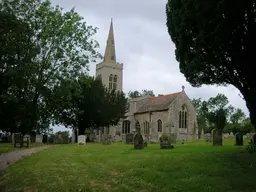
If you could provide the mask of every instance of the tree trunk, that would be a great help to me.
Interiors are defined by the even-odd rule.
[[[255,129],[256,127],[256,98],[255,100],[256,94],[256,87],[250,87],[252,88],[248,89],[243,88],[239,89],[244,97],[245,101],[246,101],[246,105],[249,111],[250,115],[251,122]]]

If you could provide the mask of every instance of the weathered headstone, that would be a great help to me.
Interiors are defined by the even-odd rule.
[[[15,134],[20,134],[18,133],[13,133],[11,136],[12,144],[16,143],[15,142]]]
[[[23,141],[26,142],[30,143],[31,142],[30,139],[30,135],[24,135],[23,137]]]
[[[145,139],[144,142],[144,147],[147,147],[148,143]]]
[[[141,134],[142,133],[137,133],[134,137],[134,149],[143,149],[144,148],[144,144],[143,137]]]
[[[235,134],[236,142],[237,147],[238,146],[242,146],[243,144],[243,135],[242,134],[238,132],[238,133]]]
[[[182,138],[182,144],[184,144],[184,138]]]
[[[42,143],[43,137],[42,135],[36,135],[36,137],[35,142],[38,143]]]
[[[76,142],[76,132],[74,128],[72,131],[72,138],[71,142],[74,143]]]
[[[111,144],[111,137],[112,136],[106,134],[102,135],[101,141],[102,143],[103,144],[107,145]]]
[[[213,129],[211,133],[212,137],[212,145],[215,146],[222,146],[222,140],[223,142],[222,135],[222,131],[217,129]]]
[[[14,133],[14,147],[18,147],[17,146],[18,143],[19,147],[23,147],[23,138],[21,133]]]
[[[160,149],[170,149],[174,147],[171,145],[171,141],[169,139],[168,135],[165,133],[164,132],[160,138]]]
[[[47,143],[48,137],[48,135],[44,134],[43,137],[42,141],[43,143]]]
[[[132,133],[128,133],[127,135],[126,133],[126,144],[133,144],[133,140],[134,136]]]
[[[78,144],[81,145],[85,145],[86,143],[86,136],[84,135],[79,135],[78,138]]]
[[[208,133],[204,135],[204,138],[206,142],[211,142],[211,135],[212,134]]]
[[[253,134],[251,137],[251,143],[255,144],[256,146],[256,134]]]

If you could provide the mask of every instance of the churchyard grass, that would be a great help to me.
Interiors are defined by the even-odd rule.
[[[47,192],[52,191],[57,192],[84,191],[88,192],[93,191],[97,192],[104,191],[109,191],[113,192],[118,191],[144,192],[151,191],[167,192],[174,191],[206,192],[211,191],[215,192],[228,191],[255,191],[256,187],[255,179],[256,165],[256,154],[250,154],[245,151],[245,146],[234,146],[234,140],[224,140],[224,146],[218,146],[214,147],[204,141],[190,142],[186,141],[184,145],[179,142],[175,144],[175,148],[170,150],[166,149],[160,149],[159,144],[150,144],[142,150],[135,150],[132,145],[117,143],[109,145],[95,144],[88,144],[85,146],[71,145],[64,145],[54,146],[50,148],[34,154],[12,165],[5,170],[1,179],[1,183],[8,186],[9,191],[22,191],[27,187],[37,188],[38,191]],[[248,140],[243,143],[247,144]]]
[[[4,153],[5,153],[15,150],[26,149],[26,147],[21,148],[19,147],[14,148],[14,145],[11,143],[0,143],[0,155]],[[34,147],[42,146],[46,144],[40,143],[31,143],[29,146],[29,148]]]

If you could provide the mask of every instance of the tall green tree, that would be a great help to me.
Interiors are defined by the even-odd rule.
[[[127,100],[123,92],[118,92],[113,90],[109,90],[104,87],[100,79],[87,76],[82,76],[78,79],[68,80],[63,81],[61,85],[55,87],[54,95],[61,95],[61,97],[56,97],[62,100],[61,105],[54,107],[54,113],[58,123],[62,123],[66,126],[79,128],[79,134],[84,134],[86,128],[94,127],[94,128],[98,129],[105,126],[107,127],[111,125],[117,125],[121,119],[125,118],[125,114],[127,109]]]
[[[75,12],[74,8],[66,12],[59,6],[53,7],[49,0],[44,1],[36,0],[2,0],[0,3],[0,11],[9,13],[28,25],[32,31],[31,40],[32,38],[32,44],[39,48],[39,52],[33,59],[34,70],[31,72],[25,68],[21,68],[25,71],[30,74],[31,78],[33,77],[33,81],[30,82],[30,86],[23,85],[30,95],[32,102],[30,105],[24,104],[24,106],[30,106],[28,114],[32,114],[30,128],[33,129],[38,129],[39,124],[48,122],[52,120],[52,116],[49,110],[52,106],[56,105],[55,100],[62,101],[58,99],[54,100],[49,97],[55,94],[51,94],[55,85],[59,85],[63,80],[77,77],[82,73],[86,73],[87,69],[88,63],[95,61],[100,55],[96,50],[98,47],[98,43],[91,38],[96,32],[97,29],[87,24],[79,14]],[[27,100],[23,102],[28,102]]]
[[[36,69],[34,61],[33,61],[39,50],[33,42],[32,38],[34,34],[28,23],[18,18],[14,15],[6,11],[0,10],[0,50],[0,130],[13,133],[14,132],[19,132],[26,133],[30,129],[32,121],[34,117],[33,113],[34,109],[32,102],[31,94],[32,84],[35,79],[33,74]]]
[[[131,99],[140,97],[145,96],[149,96],[154,97],[155,95],[153,91],[154,90],[151,90],[143,89],[141,92],[136,90],[134,91],[129,91],[128,94],[128,98],[129,98]]]
[[[188,0],[184,1],[176,0],[168,0],[166,7],[167,23],[168,31],[172,40],[175,44],[176,48],[175,52],[176,58],[180,65],[180,70],[185,76],[192,86],[200,86],[204,84],[210,85],[214,84],[221,85],[225,85],[230,84],[236,87],[240,91],[244,98],[249,111],[252,124],[256,127],[256,102],[255,97],[256,93],[255,72],[251,68],[252,63],[255,59],[254,47],[256,43],[256,24],[255,20],[256,14],[256,2],[253,0],[246,0],[242,2],[238,0],[231,1],[215,0]]]

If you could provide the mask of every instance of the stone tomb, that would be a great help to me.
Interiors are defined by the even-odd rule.
[[[37,133],[35,140],[36,143],[42,143],[43,139],[43,135],[38,135]]]
[[[211,133],[212,137],[212,145],[215,146],[222,146],[223,145],[222,142],[223,141],[222,136],[222,131],[215,128],[216,129],[213,129]]]
[[[78,138],[78,144],[81,145],[85,145],[86,143],[86,136],[84,135],[79,135]]]
[[[134,137],[134,149],[143,149],[144,148],[144,144],[143,137],[141,133],[137,133]]]
[[[126,133],[126,142],[124,143],[129,144],[133,144],[133,140],[134,136],[132,133],[128,133],[127,135]]]
[[[107,145],[111,144],[111,137],[112,136],[106,134],[102,135],[101,141],[102,143],[103,144]]]
[[[172,149],[173,147],[171,144],[170,137],[168,137],[168,135],[164,133],[160,138],[160,149]]]
[[[235,134],[236,144],[234,145],[241,146],[243,145],[243,137],[242,133],[239,133],[239,132]]]

